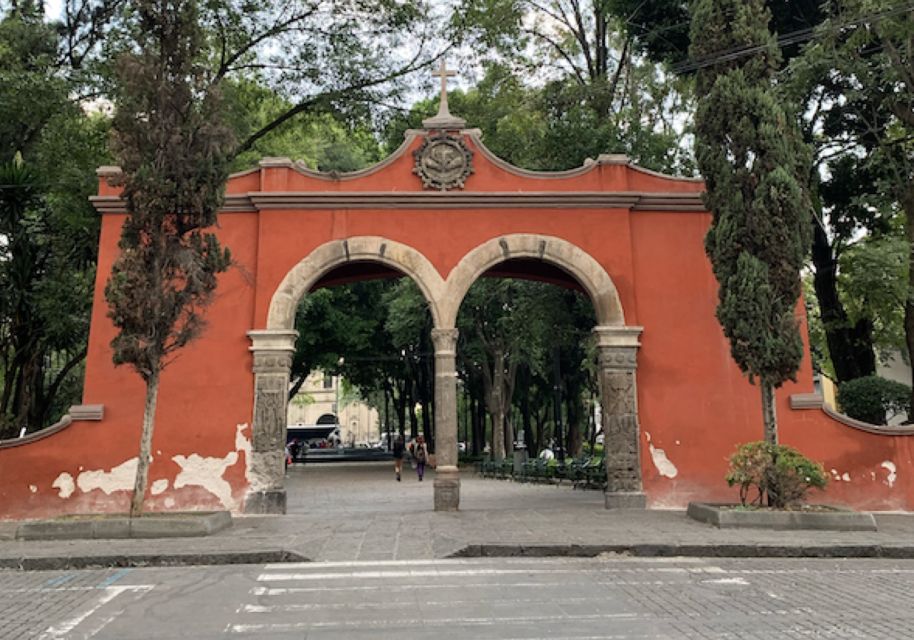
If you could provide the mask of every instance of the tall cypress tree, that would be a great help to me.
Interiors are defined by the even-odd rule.
[[[778,435],[773,391],[788,379],[794,379],[803,354],[803,345],[795,313],[801,289],[799,274],[810,239],[812,211],[804,176],[809,176],[810,154],[776,92],[775,73],[781,60],[775,37],[767,28],[771,17],[763,0],[695,0],[692,8],[691,57],[700,65],[696,81],[700,98],[695,119],[697,161],[706,183],[705,203],[714,218],[704,243],[720,288],[717,317],[731,345],[731,354],[742,371],[761,387],[765,440],[776,444]]]
[[[146,489],[160,374],[178,350],[199,335],[204,325],[202,311],[212,298],[218,275],[229,267],[229,254],[207,229],[215,224],[217,211],[222,202],[232,138],[227,128],[221,124],[219,94],[202,65],[204,36],[199,24],[195,0],[141,0],[133,3],[136,14],[135,47],[119,59],[113,148],[122,168],[123,194],[128,213],[119,245],[121,252],[114,264],[105,292],[112,321],[119,332],[112,342],[115,364],[130,364],[146,383],[146,398],[131,516],[141,513]]]

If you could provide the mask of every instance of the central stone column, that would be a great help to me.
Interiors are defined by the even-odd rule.
[[[458,329],[435,329],[430,332],[435,350],[435,427],[436,449],[436,475],[434,483],[434,510],[439,511],[454,511],[458,509],[460,484],[458,466],[456,380],[456,346],[458,334]]]
[[[284,487],[285,465],[284,454],[287,418],[287,401],[291,366],[297,332],[293,330],[263,330],[248,332],[252,345],[255,386],[251,457],[248,463],[248,475],[250,486],[244,505],[244,512],[257,514],[272,513],[284,514],[286,510],[286,495]]]
[[[605,495],[605,508],[645,508],[646,500],[642,484],[640,457],[640,431],[638,419],[636,376],[637,355],[642,327],[623,327],[600,326],[595,329],[599,354],[599,376],[603,416],[604,446],[607,474],[607,487]]]

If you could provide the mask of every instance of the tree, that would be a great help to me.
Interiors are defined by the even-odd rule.
[[[602,153],[625,153],[641,165],[655,170],[691,173],[693,169],[689,151],[678,145],[681,135],[674,122],[682,106],[674,86],[654,78],[639,78],[626,87],[627,97],[613,117],[608,118],[594,110],[586,99],[586,90],[569,81],[557,80],[542,87],[524,85],[523,77],[500,65],[491,65],[481,83],[466,92],[454,91],[449,93],[450,110],[482,130],[487,147],[500,157],[518,166],[535,170],[562,170],[581,166],[587,158],[595,158]],[[409,113],[392,119],[385,133],[385,146],[390,152],[402,143],[404,131],[421,126],[422,119],[433,115],[437,109],[437,100],[416,103]]]
[[[143,511],[160,375],[175,353],[200,334],[204,325],[203,310],[212,298],[218,275],[229,267],[230,256],[208,229],[214,224],[222,200],[232,139],[226,127],[221,124],[218,82],[214,83],[200,63],[204,33],[199,25],[196,0],[142,0],[136,3],[135,52],[123,53],[118,61],[119,89],[114,120],[114,149],[122,167],[123,196],[128,213],[119,244],[121,253],[114,263],[105,293],[110,308],[109,315],[119,332],[112,342],[114,363],[131,365],[147,385],[135,485],[130,512],[133,517]]]
[[[839,152],[849,138],[861,139],[853,132],[859,129],[859,122],[846,107],[844,81],[826,68],[817,67],[806,73],[793,72],[788,76],[790,93],[795,101],[807,105],[797,113],[805,141],[816,148],[811,175],[816,220],[813,224],[812,246],[813,284],[810,294],[815,296],[816,312],[821,318],[821,354],[829,373],[840,381],[871,374],[875,371],[873,320],[868,314],[854,314],[851,308],[860,306],[839,284],[843,251],[857,239],[862,232],[881,231],[885,222],[872,207],[861,206],[861,200],[877,192],[878,180],[868,165],[866,154],[847,155]],[[610,0],[609,11],[622,20],[637,49],[655,60],[670,62],[674,71],[687,75],[701,66],[701,62],[687,59],[689,40],[689,3],[663,0]],[[821,0],[767,0],[772,17],[772,28],[778,35],[784,61],[801,59],[804,45],[815,36],[815,28],[823,22],[827,13]]]
[[[780,53],[768,26],[770,15],[762,0],[700,0],[693,6],[691,58],[708,61],[697,73],[697,88],[700,98],[696,118],[696,159],[706,182],[705,204],[712,213],[712,224],[706,238],[706,249],[720,287],[717,317],[731,345],[731,354],[742,371],[761,388],[765,440],[777,443],[774,389],[795,376],[804,350],[795,313],[800,290],[799,274],[809,242],[812,215],[809,197],[803,181],[809,174],[809,155],[790,116],[775,93],[774,74],[780,63]],[[755,53],[733,59],[720,53],[757,46]]]
[[[81,396],[81,364],[85,355],[94,272],[98,219],[87,198],[97,188],[93,169],[104,162],[107,124],[102,118],[87,115],[71,97],[72,85],[68,70],[60,67],[57,57],[60,39],[52,26],[45,23],[41,3],[20,2],[0,20],[0,172],[4,173],[0,181],[0,439],[38,430],[59,417]]]
[[[607,11],[622,21],[636,49],[646,52],[652,59],[672,63],[687,64],[690,41],[690,28],[693,4],[688,0],[608,0]],[[810,30],[823,20],[822,0],[766,0],[766,4],[772,17],[772,30],[776,33],[791,36],[791,42],[803,42],[802,38],[809,36]],[[799,47],[794,43],[787,45],[785,53],[789,58],[799,52]]]
[[[914,141],[914,75],[911,71],[914,66],[914,14],[909,6],[886,0],[873,1],[844,0],[827,4],[828,17],[817,32],[817,39],[808,48],[799,64],[811,71],[826,73],[844,88],[842,109],[855,124],[846,137],[845,152],[864,158],[861,164],[877,178],[877,193],[888,196],[895,208],[903,214],[905,242],[908,248],[906,265],[909,284],[914,273]],[[914,294],[908,285],[904,306],[905,339],[909,356],[914,351]]]

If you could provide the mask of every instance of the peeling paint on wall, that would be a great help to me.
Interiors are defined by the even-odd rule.
[[[102,470],[83,471],[77,478],[77,485],[80,490],[85,493],[98,489],[109,495],[116,491],[132,491],[134,487],[138,461],[138,457],[129,459],[107,472]]]
[[[75,490],[75,484],[72,476],[68,472],[63,472],[56,478],[52,484],[52,487],[59,489],[58,497],[65,499],[69,498]]]
[[[669,478],[675,478],[678,474],[678,469],[668,458],[664,450],[654,447],[651,443],[651,437],[649,432],[644,432],[649,446],[650,453],[653,463],[660,475]]]
[[[150,490],[152,495],[159,495],[168,489],[169,483],[168,479],[159,479],[152,483]]]
[[[891,488],[893,487],[895,482],[897,478],[897,469],[895,464],[891,461],[884,461],[880,466],[885,469],[889,472],[886,479],[886,484]]]
[[[252,445],[251,440],[245,437],[243,432],[250,426],[246,423],[236,425],[235,447],[236,451],[245,453],[245,478],[250,484],[251,480],[251,459]]]
[[[28,486],[31,493],[37,493],[38,489],[38,488],[36,485],[32,484]]]
[[[222,478],[227,468],[235,464],[238,460],[238,451],[231,451],[224,458],[204,457],[194,453],[189,456],[178,455],[171,457],[182,469],[175,479],[173,486],[177,489],[187,486],[200,486],[218,498],[224,507],[230,510],[236,507],[232,494],[232,489],[228,482]]]

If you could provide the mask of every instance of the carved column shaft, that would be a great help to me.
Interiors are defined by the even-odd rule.
[[[457,437],[456,345],[458,334],[457,329],[432,329],[431,335],[435,348],[435,407],[436,475],[434,487],[434,510],[445,511],[457,510],[459,505],[459,484]]]
[[[603,413],[604,447],[607,473],[606,508],[644,508],[646,501],[643,492],[640,458],[640,433],[638,417],[636,376],[639,328],[601,328],[597,329],[598,339],[600,388]]]
[[[284,486],[285,464],[284,456],[287,416],[287,398],[296,331],[253,331],[248,334],[252,340],[254,383],[254,407],[252,429],[252,450],[248,470],[251,485],[245,503],[245,513],[285,513],[285,493]]]

